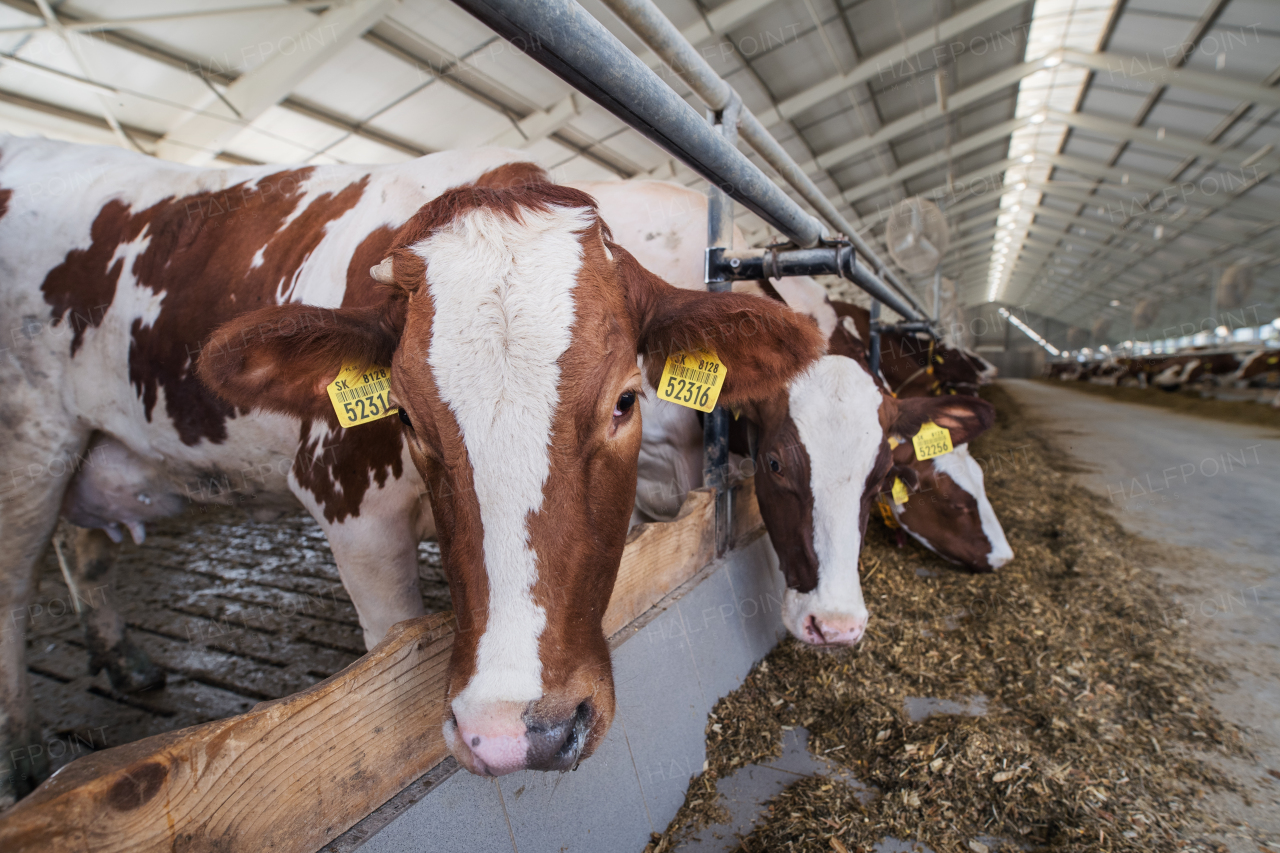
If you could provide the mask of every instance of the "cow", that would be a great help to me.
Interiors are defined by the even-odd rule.
[[[883,499],[898,527],[943,559],[976,573],[992,572],[1009,562],[1015,556],[986,493],[983,472],[968,448],[968,442],[991,426],[995,419],[988,408],[977,428],[953,434],[954,451],[925,460],[917,459],[913,443],[906,439],[892,448],[894,471],[911,470],[915,482],[903,478],[910,494],[904,503]],[[980,364],[972,355],[941,346],[942,362],[934,358],[940,374],[931,385],[909,382],[895,396],[882,376],[875,378],[883,393],[900,398],[945,394],[966,396],[976,393],[976,386],[983,384]],[[831,307],[841,319],[836,333],[829,339],[828,352],[839,352],[859,361],[870,371],[861,329],[869,329],[869,311],[858,306],[833,300]],[[976,370],[978,379],[970,382],[965,370]]]
[[[1046,363],[1043,373],[1045,378],[1049,378],[1058,379],[1064,381],[1073,381],[1079,378],[1081,370],[1081,365],[1078,361],[1071,360],[1067,361]]]
[[[440,153],[393,166],[191,168],[113,149],[8,137],[0,145],[0,312],[15,324],[0,365],[10,395],[0,427],[0,530],[8,544],[0,568],[0,604],[7,615],[24,608],[34,589],[34,568],[60,514],[100,528],[79,533],[72,585],[109,572],[110,533],[144,536],[146,522],[194,502],[243,503],[263,518],[302,503],[324,529],[370,646],[394,623],[422,614],[415,549],[425,531],[438,527],[460,628],[449,665],[447,739],[455,755],[472,772],[498,774],[524,768],[565,769],[591,754],[611,724],[614,690],[600,624],[628,528],[642,427],[637,404],[642,372],[653,382],[672,348],[710,346],[728,367],[722,400],[737,405],[774,395],[818,356],[823,342],[807,320],[745,296],[678,291],[649,272],[611,238],[590,196],[543,182],[510,187],[506,175],[523,154],[497,149]],[[0,643],[0,749],[8,750],[40,739],[20,642]],[[389,387],[373,422],[342,430],[325,391],[343,365],[389,368]],[[96,660],[122,690],[154,686],[155,678],[116,623],[85,630]],[[97,176],[74,197],[50,198],[31,189],[69,171]],[[0,780],[0,806],[10,804],[41,776],[35,766]]]
[[[811,278],[774,281],[790,307],[812,318],[829,342],[829,354],[792,383],[786,396],[742,408],[741,419],[759,427],[755,459],[757,501],[789,587],[783,622],[795,637],[814,646],[851,645],[862,636],[868,618],[857,577],[857,556],[870,508],[897,477],[931,486],[935,510],[925,509],[926,497],[912,501],[912,533],[947,558],[979,571],[991,571],[1013,556],[982,488],[982,474],[964,444],[992,424],[990,405],[972,398],[925,398],[896,400],[876,383],[863,357],[838,347],[858,335],[853,317],[838,314],[822,287]],[[702,289],[706,197],[679,185],[654,181],[577,184],[598,199],[618,239],[678,287]],[[660,402],[645,423],[635,521],[673,519],[686,492],[702,483],[702,428],[691,410]],[[952,429],[959,450],[941,466],[957,463],[954,480],[931,460],[916,461],[909,444],[890,447],[889,437],[912,435],[930,417]],[[745,453],[748,448],[739,429],[732,448]],[[762,289],[741,283],[734,289],[764,295]]]
[[[1236,373],[1229,378],[1233,381],[1254,384],[1260,384],[1268,382],[1275,383],[1280,377],[1280,351],[1272,348],[1267,348],[1254,351],[1245,357]]]
[[[1212,382],[1222,378],[1233,378],[1243,366],[1244,361],[1239,354],[1227,352],[1193,352],[1175,355],[1167,358],[1152,370],[1151,383],[1166,391],[1176,391],[1183,387],[1201,382]]]
[[[976,394],[980,387],[992,383],[998,372],[996,367],[975,353],[945,345],[925,332],[906,332],[888,327],[880,333],[880,371],[888,390],[900,397],[908,397],[942,393]],[[851,316],[860,337],[870,341],[870,316],[867,310],[849,303],[835,302],[834,306],[839,317]]]

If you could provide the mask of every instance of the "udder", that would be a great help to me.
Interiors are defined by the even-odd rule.
[[[84,462],[73,479],[64,498],[62,516],[78,527],[103,530],[115,542],[122,542],[124,529],[128,529],[135,544],[144,541],[146,522],[179,514],[184,506],[184,500],[177,490],[177,485],[156,465],[142,458],[114,439],[99,434],[91,443]]]

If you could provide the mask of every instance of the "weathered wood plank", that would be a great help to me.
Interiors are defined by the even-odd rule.
[[[435,614],[396,625],[386,640],[346,670],[294,696],[259,705],[246,714],[158,736],[93,754],[70,764],[0,819],[0,849],[11,851],[203,851],[315,851],[442,759],[446,753],[441,730],[441,710],[452,631],[449,614]]]
[[[714,501],[712,489],[699,489],[688,494],[677,517],[672,522],[644,524],[631,533],[624,551],[617,579],[604,620],[604,634],[610,636],[650,608],[670,591],[687,579],[714,557]]]
[[[379,646],[338,674],[293,696],[259,705],[242,715],[157,736],[90,755],[67,766],[0,819],[0,850],[187,851],[311,853],[367,815],[446,756],[441,729],[447,665],[452,637],[452,615],[445,612],[398,624]],[[714,506],[710,491],[691,492],[674,522],[642,526],[629,538],[605,621],[605,635],[613,635],[713,559]],[[735,541],[759,527],[753,492],[740,488],[734,528]]]

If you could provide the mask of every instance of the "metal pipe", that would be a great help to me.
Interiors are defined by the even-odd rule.
[[[838,275],[853,282],[870,295],[904,317],[913,318],[915,313],[896,292],[890,289],[861,262],[849,243],[834,243],[815,248],[793,249],[732,251],[719,248],[708,248],[706,256],[706,280],[754,280],[775,277],[810,275]],[[927,325],[926,318],[915,321]]]
[[[704,58],[651,0],[601,0],[604,4],[644,41],[711,109],[719,112],[727,107],[738,95],[711,67]],[[810,204],[834,231],[844,234],[868,260],[880,278],[894,287],[920,316],[905,315],[912,319],[926,317],[926,311],[913,293],[879,257],[751,111],[744,106],[739,111],[738,128],[742,138]]]
[[[870,305],[869,316],[869,342],[868,353],[869,365],[873,377],[878,376],[881,362],[881,328],[879,320],[880,316],[880,302],[873,300]]]
[[[731,493],[727,486],[729,425],[728,412],[718,404],[703,419],[704,439],[703,486],[715,488],[715,547],[717,556],[727,552],[732,524]],[[712,183],[708,188],[707,239],[708,253],[733,247],[734,200]],[[741,103],[734,97],[723,110],[709,112],[708,121],[727,142],[733,144],[737,131],[735,109]],[[704,280],[709,292],[726,292],[732,289],[731,280],[708,274]]]
[[[504,37],[520,50],[725,192],[799,245],[816,246],[826,231],[820,222],[797,206],[772,180],[705,122],[702,117],[611,33],[573,0],[454,0],[457,4]]]

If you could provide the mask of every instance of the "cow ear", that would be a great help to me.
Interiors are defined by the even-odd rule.
[[[772,398],[784,390],[789,382],[823,353],[825,344],[815,322],[772,300],[735,293],[713,293],[675,288],[647,270],[620,246],[610,244],[620,282],[624,288],[632,318],[636,321],[638,346],[649,382],[657,388],[665,360],[672,354],[703,349],[714,352],[727,368],[719,399],[722,404],[731,405]]]
[[[197,376],[217,395],[237,408],[278,412],[304,418],[322,418],[333,413],[326,389],[344,365],[389,365],[403,327],[403,312],[387,306],[360,308],[328,309],[298,304],[285,304],[252,311],[219,327],[202,347],[196,365]]]
[[[907,441],[917,434],[924,423],[932,421],[950,432],[952,444],[956,446],[967,443],[991,427],[995,418],[994,408],[987,402],[975,397],[956,395],[943,397],[915,397],[896,400],[898,411],[891,432]]]

